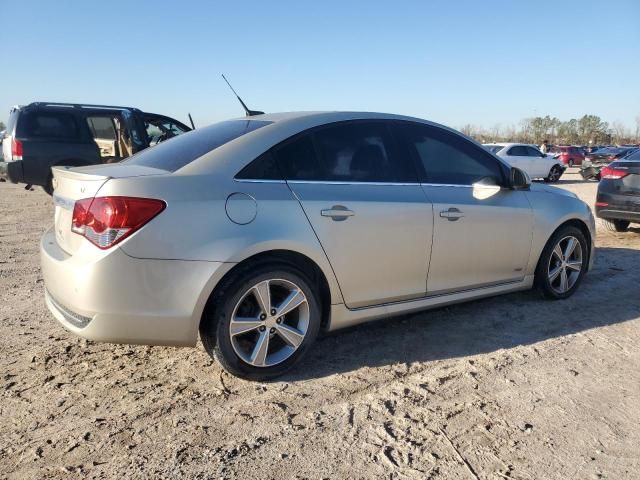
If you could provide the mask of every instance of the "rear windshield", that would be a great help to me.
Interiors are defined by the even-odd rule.
[[[134,155],[123,163],[147,166],[173,172],[185,166],[205,154],[243,135],[265,126],[273,122],[253,120],[233,120],[218,123],[183,134],[161,143],[156,146],[150,147]]]
[[[504,146],[500,145],[483,145],[484,148],[490,152],[494,154],[498,153],[498,152],[504,148]]]

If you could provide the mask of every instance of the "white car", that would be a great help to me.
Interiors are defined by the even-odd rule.
[[[527,144],[511,143],[495,143],[493,144],[484,144],[485,149],[498,156],[512,166],[524,171],[533,179],[542,179],[546,182],[556,183],[567,167],[557,158],[551,155],[545,155],[539,149]]]

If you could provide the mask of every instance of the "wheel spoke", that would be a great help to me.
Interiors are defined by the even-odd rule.
[[[553,252],[553,254],[555,254],[557,258],[561,261],[563,260],[563,254],[559,243],[554,247]]]
[[[289,295],[285,298],[277,308],[277,316],[284,316],[294,310],[302,304],[307,301],[305,295],[300,289],[296,289],[291,291]]]
[[[267,280],[258,284],[253,287],[252,292],[257,301],[262,313],[266,315],[270,315],[271,307],[270,282]]]
[[[554,281],[558,276],[562,270],[562,267],[560,266],[556,267],[556,268],[549,272],[548,278],[550,283]]]
[[[254,330],[260,327],[264,323],[258,319],[254,318],[236,317],[231,320],[229,328],[231,336],[234,336],[246,333]]]
[[[305,335],[301,332],[294,328],[283,324],[281,324],[276,327],[276,333],[286,342],[293,347],[296,348],[301,344],[304,339]]]
[[[582,261],[571,261],[567,262],[567,268],[569,268],[575,271],[580,272],[582,267]]]
[[[562,293],[566,292],[569,288],[568,285],[568,276],[566,270],[567,269],[561,269],[560,278],[561,276],[560,287],[560,292]]]
[[[573,237],[569,237],[566,247],[565,246],[564,257],[565,259],[569,259],[576,247],[577,243],[576,239]]]
[[[267,355],[269,344],[269,339],[270,335],[268,330],[264,330],[266,331],[261,332],[257,342],[251,354],[250,363],[255,366],[264,366],[266,362]]]

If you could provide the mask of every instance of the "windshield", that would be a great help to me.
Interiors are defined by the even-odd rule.
[[[487,144],[482,146],[490,152],[494,154],[496,154],[504,148],[504,146],[500,145]]]
[[[173,172],[185,166],[205,154],[241,136],[265,126],[273,122],[250,120],[233,120],[218,123],[180,135],[163,142],[152,148],[148,148],[133,156],[123,163],[147,166]]]

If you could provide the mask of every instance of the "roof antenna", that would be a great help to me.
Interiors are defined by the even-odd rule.
[[[246,116],[250,116],[261,115],[265,113],[261,111],[258,111],[250,110],[236,92],[226,78],[224,74],[222,74],[222,77],[232,91],[234,93],[238,100],[241,104],[245,111]]]

